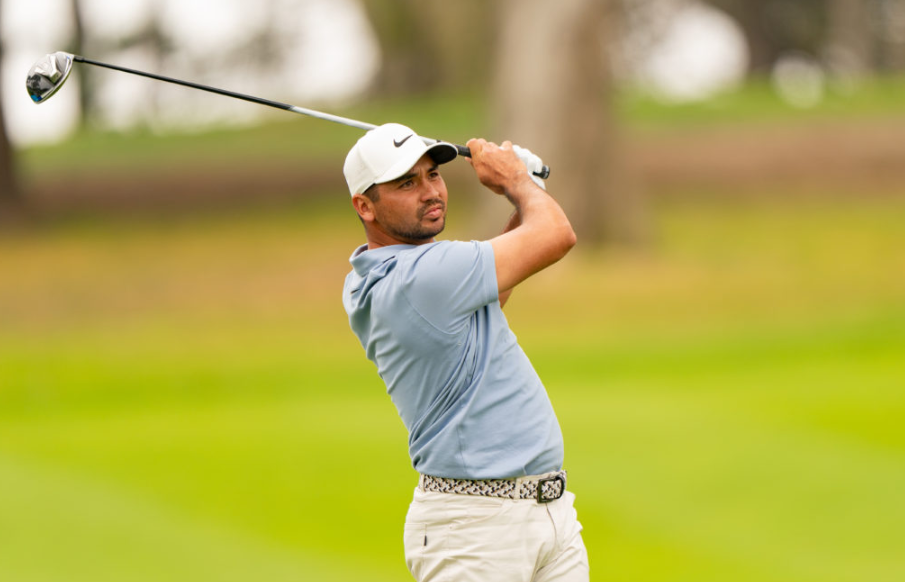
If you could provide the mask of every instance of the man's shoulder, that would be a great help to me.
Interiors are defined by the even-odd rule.
[[[460,294],[477,295],[484,301],[485,296],[496,298],[496,281],[492,246],[487,241],[443,241],[435,243],[404,258],[400,257],[400,279],[409,295],[418,294],[433,305],[441,297]]]
[[[417,245],[398,245],[394,247],[383,247],[369,251],[364,251],[353,257],[353,272],[347,277],[346,286],[371,285],[383,280],[392,279],[391,285],[410,291],[413,286],[422,287],[461,283],[463,278],[471,277],[485,269],[488,263],[492,264],[492,247],[488,241],[473,241],[446,240]]]
[[[457,257],[461,257],[465,258],[478,256],[486,251],[485,247],[493,252],[489,242],[475,241],[449,240],[443,240],[416,246],[406,250],[404,254],[400,253],[400,259],[404,259],[410,261],[418,261],[423,259],[438,260],[442,260]]]
[[[466,318],[477,309],[497,299],[498,295],[491,244],[486,241],[464,241],[448,240],[395,249],[381,248],[370,258],[371,268],[363,276],[354,272],[347,277],[344,293],[348,313],[381,311],[412,310],[436,329],[448,330],[461,324],[462,318]]]

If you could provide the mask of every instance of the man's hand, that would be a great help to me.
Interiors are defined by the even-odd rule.
[[[546,190],[546,185],[544,180],[539,175],[544,165],[541,158],[526,148],[523,148],[517,145],[513,145],[512,148],[520,159],[525,165],[531,179],[541,188]]]
[[[473,139],[468,141],[467,145],[471,151],[471,158],[467,158],[473,167],[481,183],[495,193],[510,197],[512,192],[522,187],[526,180],[532,180],[525,162],[518,155],[511,142],[505,141],[501,146],[483,139]]]

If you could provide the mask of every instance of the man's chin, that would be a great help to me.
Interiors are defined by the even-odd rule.
[[[426,239],[430,239],[443,232],[446,224],[446,216],[444,215],[435,219],[427,219],[422,222],[420,232]]]
[[[446,223],[446,214],[433,220],[425,219],[410,228],[391,228],[387,225],[386,232],[395,239],[410,244],[423,244],[431,241],[445,229]]]
[[[393,237],[400,241],[415,245],[424,244],[430,242],[444,230],[445,224],[438,227],[440,228],[425,228],[415,232],[401,232],[393,233]]]
[[[443,232],[445,228],[445,217],[440,219],[439,219],[432,229],[429,230],[434,234],[431,234],[430,238],[433,238]]]

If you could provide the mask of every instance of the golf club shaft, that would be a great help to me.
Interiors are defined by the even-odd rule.
[[[375,129],[375,125],[347,118],[303,108],[284,103],[187,81],[101,62],[85,58],[77,55],[73,55],[74,61],[127,73],[179,85],[226,96],[321,119],[365,130]]]
[[[230,97],[279,109],[328,121],[368,131],[378,126],[352,119],[267,99],[174,78],[92,60],[78,55],[72,55],[73,61],[95,66],[114,70],[161,81]],[[456,144],[452,144],[458,151],[459,155],[466,157],[471,157],[471,153],[468,147]],[[534,173],[544,179],[548,177],[550,172],[549,167],[543,166],[542,170]],[[428,138],[421,138],[429,145],[439,141]]]

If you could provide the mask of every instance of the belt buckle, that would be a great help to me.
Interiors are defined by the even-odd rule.
[[[561,473],[552,477],[540,479],[538,480],[537,489],[537,502],[540,504],[544,504],[561,498],[565,491],[566,485],[566,481]],[[543,492],[543,484],[559,481],[561,484],[560,492],[558,496],[549,498],[544,497]]]

